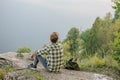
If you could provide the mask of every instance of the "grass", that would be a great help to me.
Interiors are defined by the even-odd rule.
[[[40,74],[39,72],[34,71],[28,72],[24,71],[21,73],[23,76],[27,76],[30,77],[28,76],[35,78],[35,80],[45,80]],[[6,73],[14,71],[15,70],[11,67],[7,67],[3,69],[0,69],[0,80],[3,80],[4,76]]]
[[[94,72],[107,75],[112,77],[117,80],[120,80],[120,75],[119,77],[120,73],[119,70],[120,72],[120,64],[116,63],[118,62],[112,58],[113,57],[108,55],[104,58],[100,58],[96,56],[94,56],[89,58],[85,58],[81,60],[78,61],[80,68],[82,71]]]
[[[39,72],[33,71],[29,72],[27,71],[23,71],[21,74],[24,76],[29,76],[35,78],[37,80],[45,80],[40,74]],[[0,80],[3,80],[4,75],[8,73],[9,72],[11,72],[15,70],[11,67],[9,66],[3,69],[0,69]]]
[[[3,80],[3,76],[7,73],[13,71],[13,68],[9,66],[3,69],[0,69],[0,80]]]

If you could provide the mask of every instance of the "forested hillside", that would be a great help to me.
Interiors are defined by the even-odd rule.
[[[67,60],[71,58],[74,58],[75,61],[76,59],[79,65],[81,70],[93,71],[109,75],[115,78],[120,79],[120,44],[120,0],[113,0],[114,5],[112,6],[115,11],[115,14],[113,15],[110,14],[112,13],[107,13],[104,18],[97,17],[93,24],[91,28],[85,31],[80,31],[78,28],[74,27],[70,29],[67,35],[67,38],[63,41],[63,45],[65,56],[65,60]],[[112,17],[113,16],[115,17]]]

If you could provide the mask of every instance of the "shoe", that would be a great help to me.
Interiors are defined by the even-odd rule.
[[[27,66],[27,69],[34,70],[36,70],[37,67],[32,64],[34,63],[30,64]]]

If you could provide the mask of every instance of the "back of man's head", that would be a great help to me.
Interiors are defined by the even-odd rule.
[[[58,40],[58,33],[57,32],[53,32],[50,36],[50,39],[52,43],[56,43]]]

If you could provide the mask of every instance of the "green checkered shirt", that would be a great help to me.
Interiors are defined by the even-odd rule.
[[[61,46],[61,44],[54,43],[50,45],[45,47],[41,50],[38,50],[37,53],[38,55],[45,54],[46,54],[46,58],[48,67],[50,71],[57,72],[59,72],[61,67],[63,66],[63,50]]]

